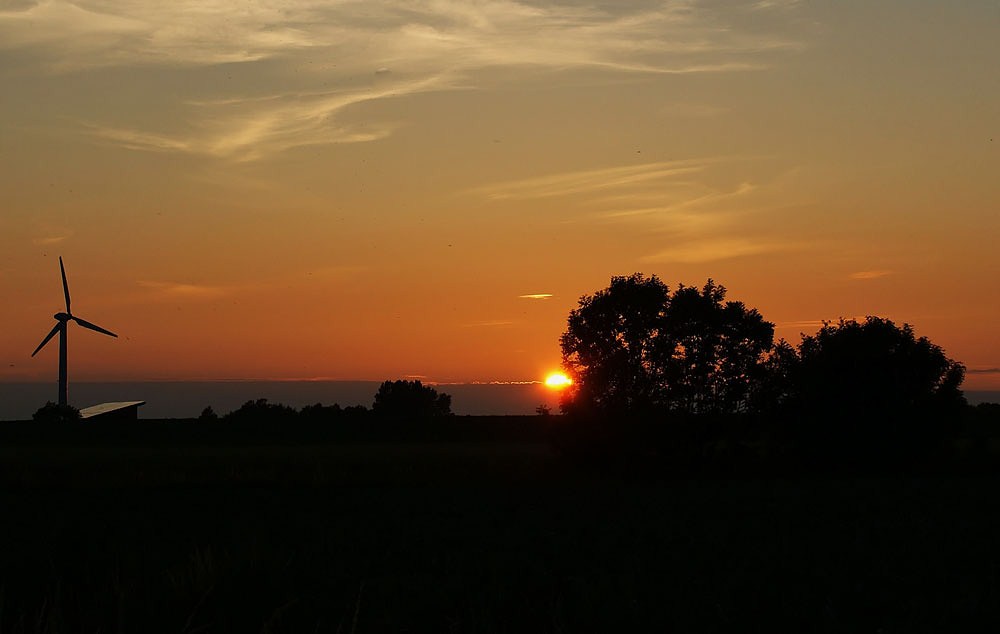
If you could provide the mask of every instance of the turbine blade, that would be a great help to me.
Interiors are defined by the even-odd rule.
[[[100,327],[92,323],[86,321],[80,318],[74,316],[72,319],[82,326],[89,329],[117,338],[116,334],[110,331]]]
[[[70,302],[71,303],[67,280],[63,263],[61,255],[59,258],[60,268],[62,279],[63,288],[65,297],[66,307],[66,313],[71,314]]]
[[[32,354],[31,356],[33,357],[55,336],[59,331],[62,324],[58,322],[38,346]]]

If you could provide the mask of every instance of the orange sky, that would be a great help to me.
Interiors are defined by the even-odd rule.
[[[1000,253],[1000,72],[1000,8],[994,3],[848,2],[819,7],[793,0],[573,3],[450,0],[404,2],[109,2],[0,1],[0,295],[7,303],[0,339],[0,381],[51,380],[55,375],[56,345],[29,359],[62,304],[57,257],[64,256],[77,315],[120,333],[118,340],[70,328],[71,380],[278,378],[381,379],[418,376],[430,381],[532,380],[559,364],[558,338],[578,297],[606,286],[611,275],[645,271],[673,285],[715,279],[778,326],[778,335],[795,342],[826,319],[877,314],[912,325],[969,367],[967,389],[1000,389]]]

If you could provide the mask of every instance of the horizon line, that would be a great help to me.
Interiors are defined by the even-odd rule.
[[[260,382],[283,383],[293,383],[297,382],[308,383],[336,382],[341,383],[382,383],[386,381],[405,380],[415,380],[427,385],[521,385],[544,384],[544,380],[499,380],[439,381],[416,377],[411,375],[395,379],[350,379],[326,377],[305,377],[261,378],[257,377],[245,378],[162,378],[83,380],[74,381],[73,384],[120,383],[249,383]],[[29,383],[52,383],[47,379],[23,378],[13,378],[11,379],[0,379],[0,384]]]

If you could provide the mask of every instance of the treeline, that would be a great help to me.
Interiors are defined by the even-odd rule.
[[[536,416],[455,416],[451,409],[451,396],[416,381],[384,381],[374,396],[372,407],[313,404],[298,409],[262,398],[247,401],[240,407],[220,415],[209,405],[195,419],[123,421],[93,419],[82,422],[78,410],[50,403],[36,411],[33,422],[0,423],[0,444],[18,443],[73,446],[93,446],[114,444],[185,445],[296,445],[331,442],[451,442],[459,441],[545,442],[545,433]]]
[[[452,416],[451,395],[438,392],[435,388],[423,385],[421,381],[396,380],[383,382],[375,394],[371,409],[358,405],[342,407],[338,404],[327,406],[318,403],[304,407],[299,410],[280,404],[269,403],[266,399],[247,401],[243,406],[225,415],[222,419],[235,421],[259,419],[272,421],[300,419],[306,421],[357,420],[367,419],[428,421]],[[211,420],[219,418],[209,406],[201,413],[200,420]]]
[[[990,461],[990,441],[999,425],[997,406],[968,407],[960,388],[966,369],[925,337],[918,337],[911,326],[875,316],[826,323],[813,335],[804,335],[797,346],[774,338],[774,324],[741,302],[726,300],[726,288],[710,280],[700,289],[682,285],[672,292],[661,280],[639,274],[612,278],[610,286],[580,299],[561,338],[563,364],[575,383],[560,405],[567,416],[556,438],[556,445],[573,456],[635,459],[640,453],[668,468],[726,468],[752,464],[802,468],[871,468],[926,465],[943,460]]]
[[[247,401],[241,407],[220,416],[210,407],[205,407],[197,422],[211,424],[241,438],[273,439],[277,442],[297,441],[305,439],[374,439],[438,440],[449,438],[469,438],[468,422],[459,420],[451,411],[451,396],[418,381],[397,380],[383,382],[374,396],[371,409],[361,405],[341,406],[336,403],[329,405],[318,403],[305,406],[297,410],[290,406],[261,399]]]

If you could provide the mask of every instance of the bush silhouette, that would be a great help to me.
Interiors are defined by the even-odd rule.
[[[266,399],[262,398],[245,402],[241,407],[225,415],[223,420],[237,422],[254,422],[259,423],[286,422],[296,418],[297,412],[291,407],[278,403],[271,403]]]
[[[79,410],[70,405],[62,405],[49,401],[35,412],[32,417],[34,421],[48,423],[62,423],[80,421],[81,417]]]

